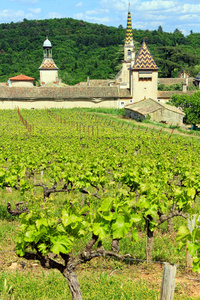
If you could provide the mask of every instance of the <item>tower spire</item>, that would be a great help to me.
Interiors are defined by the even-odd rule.
[[[126,46],[130,45],[133,45],[133,41],[132,28],[131,16],[130,7],[130,0],[129,0],[129,4],[128,15],[127,21],[126,36],[125,44]]]

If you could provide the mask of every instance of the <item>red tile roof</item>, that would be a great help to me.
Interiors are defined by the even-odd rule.
[[[22,74],[19,75],[14,77],[9,78],[10,80],[15,81],[32,81],[36,79],[28,76],[26,76]]]

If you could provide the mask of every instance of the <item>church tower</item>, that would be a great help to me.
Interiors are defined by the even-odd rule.
[[[43,57],[44,55],[43,61],[39,69],[40,71],[40,83],[41,85],[45,85],[48,83],[50,83],[58,81],[58,68],[54,62],[52,56],[52,45],[50,41],[49,41],[47,37],[43,44]]]
[[[131,82],[132,80],[131,89],[131,94],[133,98],[133,101],[136,102],[141,100],[150,98],[154,100],[157,100],[157,95],[158,73],[158,68],[155,62],[153,57],[150,52],[146,44],[145,40],[144,40],[142,45],[135,58],[135,62],[132,68],[131,69]]]
[[[133,62],[135,58],[135,51],[133,39],[132,28],[131,16],[130,7],[130,3],[129,1],[129,6],[127,22],[126,32],[126,36],[124,48],[124,62],[126,62],[127,63],[132,61]]]
[[[116,76],[117,83],[121,84],[120,85],[120,88],[131,89],[131,84],[130,86],[131,80],[130,68],[134,65],[135,55],[135,49],[133,40],[132,27],[131,17],[130,6],[130,1],[129,3],[128,16],[127,20],[126,35],[124,47],[124,59],[122,62],[122,67],[118,74]]]

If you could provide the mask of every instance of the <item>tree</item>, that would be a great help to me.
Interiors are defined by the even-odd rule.
[[[190,96],[188,95],[173,95],[171,100],[169,102],[173,105],[182,109],[185,114],[185,122],[189,124],[193,124],[194,125],[199,123],[200,121],[200,92],[196,91],[198,92],[196,92]]]
[[[162,26],[159,26],[158,28],[158,32],[162,34],[163,32]]]
[[[175,77],[173,76],[175,72],[177,73],[197,64],[198,60],[197,56],[194,54],[190,54],[186,52],[181,48],[177,46],[177,47],[168,46],[164,46],[162,47],[158,47],[158,52],[156,61],[161,70],[160,71],[160,76],[169,77]]]

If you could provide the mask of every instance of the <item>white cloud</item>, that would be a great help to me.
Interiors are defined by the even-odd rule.
[[[187,15],[183,15],[177,18],[182,21],[188,21],[192,20],[195,21],[193,20],[199,21],[200,19],[199,15],[195,14],[197,15],[193,14],[185,14]]]
[[[157,11],[169,9],[176,7],[176,3],[175,1],[171,1],[155,0],[151,0],[153,1],[148,1],[141,3],[137,5],[136,5],[135,9],[138,11]]]
[[[194,5],[196,4],[184,4],[182,12],[185,13],[199,13],[200,11],[200,4]]]
[[[97,15],[102,14],[108,14],[109,12],[109,10],[107,9],[96,9],[94,10],[86,11],[86,15],[94,15],[99,14]]]
[[[111,20],[111,17],[107,16],[110,12],[109,9],[105,8],[96,8],[92,10],[87,10],[83,12],[75,14],[74,15],[73,17],[80,20],[85,20],[89,22],[96,23],[106,24],[110,24]]]
[[[156,21],[162,21],[168,19],[168,17],[164,15],[160,15],[155,18],[155,15],[150,13],[151,14],[147,13],[143,16],[144,21],[145,20],[154,20],[154,22],[156,18]]]
[[[53,19],[56,18],[62,18],[62,15],[60,13],[56,12],[49,12],[47,16],[47,18]]]
[[[39,1],[37,0],[11,0],[12,2],[16,2],[24,4],[35,4]]]
[[[73,16],[75,19],[82,20],[84,19],[84,14],[82,13],[78,13]]]
[[[86,19],[87,21],[100,24],[106,24],[110,23],[111,19],[108,17],[101,17],[103,18],[99,17],[91,17],[87,16]]]
[[[101,0],[101,5],[102,7],[116,11],[121,11],[119,12],[126,11],[128,10],[128,1],[124,0],[118,1],[120,0]]]
[[[76,4],[75,7],[82,7],[83,6],[83,2],[80,2]]]
[[[189,30],[193,29],[193,31],[198,32],[200,31],[200,16],[197,15],[200,14],[200,0],[135,0],[131,0],[131,11],[133,28],[143,29],[147,29],[147,28],[152,30],[157,29],[159,25],[162,25],[164,30],[168,31],[173,32],[175,28],[179,28],[179,30],[183,30],[184,34],[189,28]],[[112,22],[124,24],[122,26],[126,26],[127,15],[128,7],[128,0],[99,0],[101,8],[108,9],[111,15],[112,11],[116,16],[112,16]]]
[[[17,20],[23,19],[25,16],[25,14],[23,10],[17,10],[19,11],[14,10],[6,9],[4,10],[0,10],[0,20],[4,19],[8,19],[8,18],[16,21]]]
[[[156,28],[156,29],[161,25],[162,27],[163,23],[164,22],[157,21],[147,22],[141,21],[139,22],[135,22],[133,28],[145,30],[152,30]]]
[[[41,13],[41,8],[34,8],[36,9],[32,8],[27,9],[34,14],[38,14]]]

